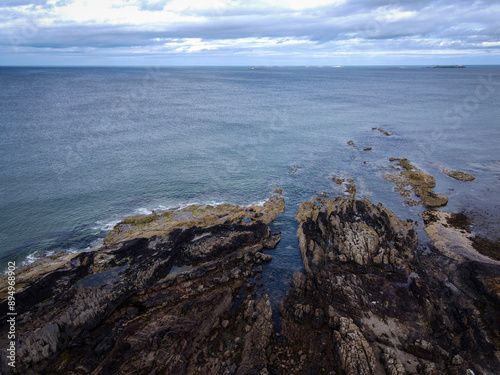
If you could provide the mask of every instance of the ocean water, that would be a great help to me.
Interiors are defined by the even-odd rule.
[[[451,198],[444,211],[469,213],[475,221],[474,232],[497,239],[500,227],[500,67],[468,67],[464,69],[430,69],[423,67],[271,67],[261,70],[244,67],[134,68],[3,68],[0,72],[0,265],[3,270],[10,259],[21,262],[41,254],[62,251],[79,251],[97,246],[108,230],[125,215],[149,212],[153,209],[179,206],[194,203],[225,202],[243,204],[261,202],[271,196],[276,188],[283,189],[288,210],[273,223],[273,230],[282,232],[282,241],[273,253],[274,259],[265,269],[266,287],[278,298],[294,272],[301,269],[294,217],[299,203],[325,192],[332,197],[344,194],[343,189],[330,180],[335,176],[355,179],[359,198],[368,197],[375,203],[380,202],[404,219],[420,220],[421,207],[407,207],[382,175],[391,170],[390,157],[406,157],[419,167],[437,177],[436,191]],[[476,181],[460,182],[447,177],[432,162],[473,174]],[[379,127],[393,134],[388,137],[371,127]],[[346,145],[351,139],[357,147]]]

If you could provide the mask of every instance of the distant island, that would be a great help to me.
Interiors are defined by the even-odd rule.
[[[442,66],[438,65],[433,67],[434,68],[465,68],[465,66],[463,65],[448,65]]]

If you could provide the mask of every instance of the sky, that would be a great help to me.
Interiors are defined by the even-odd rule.
[[[0,0],[0,65],[104,65],[108,66],[139,65],[171,66],[176,65],[343,65],[434,65],[451,64],[500,65],[500,0],[463,1],[459,0],[259,0],[251,1],[233,0]]]

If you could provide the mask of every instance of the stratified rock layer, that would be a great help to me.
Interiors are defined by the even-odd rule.
[[[281,304],[283,331],[291,347],[297,347],[306,353],[308,374],[465,374],[469,368],[475,373],[494,374],[500,364],[495,354],[495,345],[483,329],[480,310],[473,303],[488,301],[490,314],[492,306],[498,306],[491,296],[470,296],[478,276],[487,266],[489,274],[497,272],[491,265],[471,264],[466,268],[470,272],[467,276],[463,264],[457,265],[453,260],[438,255],[423,259],[417,255],[417,237],[412,223],[399,220],[394,214],[380,205],[375,206],[366,199],[361,201],[348,198],[326,199],[319,198],[301,204],[297,213],[299,242],[306,274],[295,273],[290,290]],[[453,285],[442,271],[443,265],[449,266],[452,273],[459,265],[461,271],[455,275]],[[282,374],[295,372],[282,369],[275,372]]]
[[[71,256],[63,255],[40,262],[20,271],[16,299],[18,347],[15,373],[28,375],[43,374],[235,374],[239,375],[340,374],[426,374],[497,374],[500,343],[500,266],[495,262],[484,263],[468,256],[455,257],[450,243],[444,242],[435,251],[423,256],[417,250],[417,237],[411,221],[402,221],[380,204],[375,206],[368,200],[318,198],[301,204],[297,213],[299,245],[306,273],[294,273],[289,291],[280,306],[282,333],[275,332],[271,302],[267,294],[256,295],[254,286],[262,271],[262,264],[273,258],[262,250],[276,247],[280,235],[271,236],[268,223],[284,210],[284,199],[275,197],[261,207],[194,206],[172,212],[127,218],[116,226],[100,249]],[[1,317],[0,348],[7,349],[5,317]],[[9,372],[4,351],[0,358],[3,372]]]
[[[255,369],[267,369],[265,351],[273,330],[271,306],[267,295],[256,301],[251,293],[252,286],[242,288],[254,271],[252,267],[273,258],[261,250],[276,247],[280,236],[272,236],[267,224],[285,209],[284,199],[274,197],[262,207],[242,207],[226,205],[214,207],[191,207],[171,213],[128,218],[116,226],[100,249],[77,255],[51,270],[42,262],[39,275],[32,267],[26,275],[20,270],[20,280],[23,286],[17,293],[17,357],[15,373],[26,374],[48,373],[65,374],[225,374],[254,374]],[[3,372],[10,370],[5,362],[6,354],[2,353],[1,362]],[[5,339],[7,326],[3,323],[0,341]],[[1,341],[2,350],[8,347]],[[7,305],[3,300],[2,311]]]

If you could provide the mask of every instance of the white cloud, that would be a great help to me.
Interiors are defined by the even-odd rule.
[[[66,51],[113,56],[114,55],[149,56],[167,54],[207,56],[214,54],[227,57],[228,61],[235,55],[283,56],[300,57],[305,60],[316,57],[327,58],[349,54],[377,56],[428,55],[468,54],[472,51],[489,58],[493,64],[498,58],[500,19],[494,16],[500,12],[500,4],[480,0],[473,2],[446,0],[423,0],[390,2],[353,0],[256,0],[252,1],[236,0],[50,0],[46,2],[25,0],[20,2],[9,1],[0,7],[0,64],[4,64],[3,56],[15,52],[20,60],[26,52],[26,59],[33,59],[37,52],[60,54]]]
[[[481,46],[486,47],[500,47],[500,41],[496,41],[494,42],[483,42],[482,41]]]

